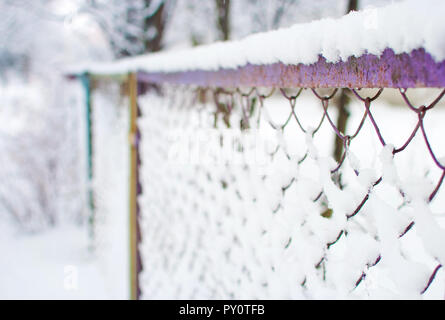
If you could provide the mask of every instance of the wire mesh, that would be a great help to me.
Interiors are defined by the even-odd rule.
[[[444,297],[444,282],[441,270],[445,257],[443,223],[441,188],[445,174],[444,165],[431,141],[426,116],[434,113],[433,120],[441,121],[445,115],[438,104],[445,94],[444,89],[428,104],[417,106],[412,103],[407,90],[399,89],[405,108],[377,106],[384,89],[376,89],[374,94],[366,96],[358,89],[349,90],[349,97],[356,99],[350,107],[353,116],[351,129],[343,132],[337,128],[335,121],[337,110],[333,105],[339,90],[335,88],[322,93],[317,89],[211,88],[164,85],[140,97],[141,163],[141,182],[144,192],[140,197],[143,271],[140,277],[143,298],[185,298],[189,299],[236,298],[256,298],[431,297]],[[342,140],[344,151],[339,163],[330,156],[334,136]],[[396,146],[390,143],[395,136],[397,142],[407,127],[411,128],[406,139]],[[415,116],[413,121],[404,120],[408,114]],[[389,139],[385,134],[388,130],[394,133]],[[435,126],[435,137],[440,136]]]

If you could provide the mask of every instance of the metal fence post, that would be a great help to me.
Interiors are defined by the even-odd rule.
[[[91,82],[91,76],[87,73],[83,73],[80,77],[84,89],[85,95],[85,105],[86,127],[86,138],[87,160],[87,200],[89,212],[88,220],[89,226],[89,231],[91,240],[93,240],[95,235],[94,233],[95,215],[94,209],[95,209],[93,189],[92,187],[93,173],[93,162],[92,157],[93,151],[92,138],[92,112],[91,93],[92,89]],[[92,245],[93,249],[95,247]]]
[[[138,81],[136,73],[130,73],[128,79],[130,110],[129,140],[130,148],[130,171],[129,200],[130,230],[129,228],[130,236],[130,300],[139,300],[141,292],[138,278],[142,267],[138,246],[140,241],[140,233],[138,220],[139,216],[139,206],[137,200],[138,194],[142,193],[139,181],[139,165],[140,161],[139,152],[139,146],[140,134],[137,123],[139,113],[137,101],[138,91]]]

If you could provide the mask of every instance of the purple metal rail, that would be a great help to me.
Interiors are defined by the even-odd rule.
[[[351,57],[345,62],[329,63],[321,55],[316,63],[309,65],[300,64],[292,65],[286,65],[282,63],[277,63],[266,65],[254,65],[250,64],[236,69],[222,69],[215,71],[196,70],[192,71],[167,73],[155,72],[139,72],[138,77],[140,81],[151,83],[191,84],[202,86],[231,87],[249,86],[266,87],[300,87],[311,88],[334,87],[361,88],[392,88],[445,87],[445,61],[436,62],[428,52],[422,48],[414,50],[410,53],[395,54],[392,49],[386,49],[380,57],[372,54],[365,54],[359,57]]]

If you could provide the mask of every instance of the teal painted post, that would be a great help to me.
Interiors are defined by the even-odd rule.
[[[89,213],[88,221],[90,230],[89,229],[91,240],[95,239],[94,238],[94,226],[95,222],[94,203],[94,198],[92,185],[93,175],[93,164],[92,157],[93,153],[92,136],[92,124],[91,91],[91,79],[88,73],[83,73],[80,77],[84,89],[85,95],[85,105],[86,127],[86,137],[87,159],[87,197]]]

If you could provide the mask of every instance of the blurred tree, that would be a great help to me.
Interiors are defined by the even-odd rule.
[[[100,0],[90,0],[81,10],[90,14],[100,27],[111,48],[114,58],[120,58],[130,56],[139,55],[148,52],[160,51],[163,47],[164,32],[167,22],[175,4],[175,0],[114,0],[110,1]]]
[[[263,32],[289,26],[298,23],[302,23],[326,17],[339,17],[345,12],[345,0],[336,1],[328,0],[309,1],[301,0],[232,0],[233,4],[232,17],[234,38],[239,38],[255,32]],[[249,12],[248,16],[244,12]]]
[[[217,28],[219,32],[219,39],[225,41],[229,40],[230,38],[230,0],[215,0],[217,15]]]
[[[341,89],[339,97],[337,101],[337,105],[338,111],[337,121],[336,125],[339,130],[344,133],[346,132],[347,122],[350,114],[348,109],[349,99],[346,89]],[[335,139],[333,156],[337,163],[341,161],[344,151],[344,145],[342,140],[336,134]],[[358,10],[358,0],[349,0],[348,2],[347,13]],[[336,176],[337,184],[342,188],[341,177],[340,172]]]
[[[164,36],[165,43],[169,46],[187,46],[213,42],[217,40],[239,39],[253,33],[266,31],[325,17],[337,17],[344,14],[347,0],[334,1],[330,0],[309,1],[301,0],[218,0],[210,1],[188,0],[175,0],[174,14],[170,14]]]
[[[55,10],[62,0],[1,0],[0,5],[0,72],[2,81],[0,88],[0,145],[3,151],[0,155],[0,216],[13,217],[22,230],[37,231],[53,225],[60,221],[72,218],[77,221],[82,218],[81,202],[79,198],[81,183],[79,172],[79,151],[78,138],[80,122],[72,102],[65,101],[67,96],[60,78],[60,71],[67,61],[79,60],[87,57],[80,51],[81,43],[64,25],[64,16]],[[85,46],[89,46],[92,42],[83,41]]]

